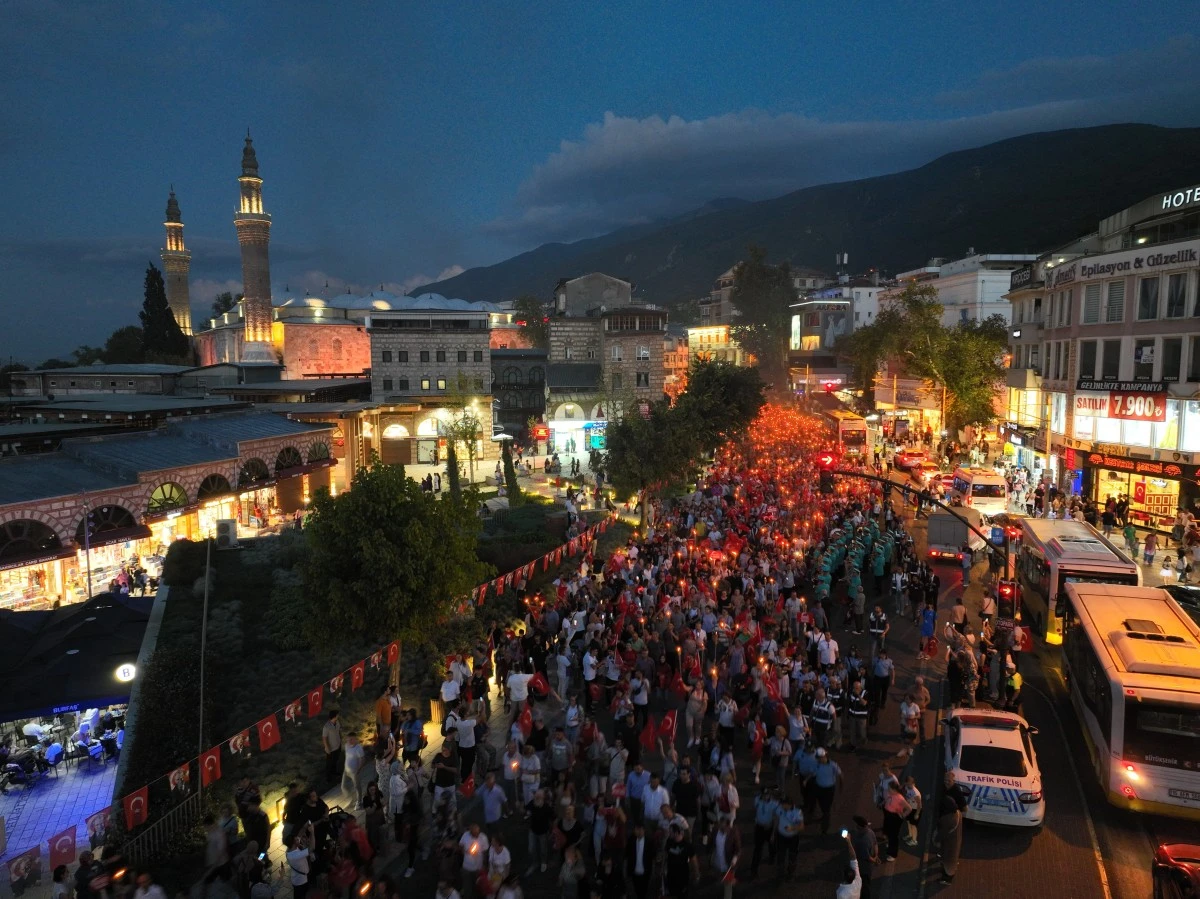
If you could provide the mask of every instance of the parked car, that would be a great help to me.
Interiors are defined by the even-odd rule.
[[[926,455],[923,451],[913,450],[906,450],[896,453],[894,459],[894,464],[897,469],[902,470],[908,470],[926,459]]]
[[[1014,713],[981,709],[953,709],[945,722],[945,769],[954,773],[956,783],[967,795],[966,819],[985,823],[1030,827],[1040,827],[1046,814],[1042,780],[1032,739],[1038,730]]]
[[[1152,865],[1153,899],[1189,899],[1200,895],[1200,845],[1175,843],[1173,844],[1163,843],[1156,848]]]

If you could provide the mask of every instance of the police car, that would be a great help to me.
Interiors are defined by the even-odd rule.
[[[945,768],[955,775],[955,782],[969,799],[963,815],[970,820],[995,824],[1036,827],[1042,824],[1045,812],[1042,779],[1032,741],[1038,731],[1017,714],[987,709],[954,709],[944,721]]]

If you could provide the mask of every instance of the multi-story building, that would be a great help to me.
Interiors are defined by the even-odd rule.
[[[528,424],[531,419],[542,420],[546,407],[546,371],[548,350],[540,348],[491,348],[492,377],[491,384],[495,419],[501,432],[523,441],[530,437]]]
[[[663,398],[665,381],[663,334],[666,330],[667,312],[662,308],[633,300],[629,282],[598,273],[571,280],[561,282],[556,289],[556,315],[550,319],[547,373],[548,398],[546,407],[551,431],[551,446],[554,450],[580,453],[603,444],[603,430],[610,418],[624,414],[631,408]]]
[[[838,359],[836,347],[838,340],[858,328],[872,324],[878,312],[880,295],[885,289],[879,285],[877,273],[870,276],[853,278],[842,276],[842,283],[808,290],[797,303],[792,305],[791,330],[789,341],[789,375],[794,387],[805,392],[823,389],[840,389],[849,381],[850,367]]]
[[[1169,530],[1176,508],[1195,508],[1200,497],[1196,479],[1200,454],[1200,364],[1200,201],[1193,191],[1167,191],[1104,219],[1094,234],[1037,259],[1012,273],[1007,297],[1012,307],[1008,409],[1005,434],[1017,462],[1053,482],[1101,502],[1108,496],[1128,495],[1132,518],[1139,524]]]
[[[936,289],[939,301],[943,304],[943,324],[950,328],[961,321],[983,321],[995,313],[1008,317],[1012,309],[1004,297],[1009,289],[1011,271],[1034,261],[1038,257],[1028,254],[1000,254],[976,253],[972,247],[964,258],[951,261],[935,259],[920,268],[901,273],[897,276],[895,285],[881,296],[884,301],[902,291],[906,284],[913,281],[927,282]]]
[[[366,327],[370,336],[372,399],[379,404],[380,451],[383,461],[394,463],[437,463],[445,460],[448,428],[455,419],[470,413],[478,422],[480,436],[475,448],[475,459],[494,458],[498,453],[492,430],[490,311],[488,305],[428,296],[414,299],[407,309],[372,312],[366,319]],[[460,460],[464,459],[462,448],[458,450]]]

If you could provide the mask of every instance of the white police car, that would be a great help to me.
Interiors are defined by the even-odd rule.
[[[1034,827],[1042,824],[1045,812],[1042,779],[1032,741],[1038,731],[1017,714],[987,709],[955,709],[944,721],[945,764],[968,800],[964,815],[967,819],[987,823]]]

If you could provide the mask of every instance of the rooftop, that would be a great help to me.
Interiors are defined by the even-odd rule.
[[[0,459],[0,506],[15,504],[87,492],[93,492],[136,484],[136,477],[98,471],[81,464],[79,460],[58,452],[36,455],[11,457]]]
[[[214,393],[247,394],[288,394],[299,393],[314,394],[324,391],[347,388],[362,387],[369,389],[371,383],[370,379],[363,378],[321,379],[312,378],[261,382],[218,387],[212,389]]]
[[[127,435],[81,438],[64,443],[63,453],[78,459],[93,468],[136,482],[139,473],[160,471],[179,467],[234,460],[238,454],[162,430]]]
[[[191,413],[213,410],[221,411],[245,408],[245,404],[230,399],[216,398],[195,398],[168,396],[125,394],[96,394],[50,400],[39,400],[27,405],[28,409],[38,411],[45,415],[68,411],[102,415],[107,413],[123,414],[180,412]]]
[[[496,313],[502,311],[495,304],[487,302],[473,302],[455,298],[447,298],[437,293],[426,293],[416,296],[399,296],[381,289],[362,296],[346,293],[328,299],[313,295],[303,296],[287,292],[273,300],[273,308],[283,310],[292,307],[325,308],[378,311],[458,311],[463,310]]]
[[[190,370],[191,366],[174,365],[150,363],[128,364],[112,364],[96,363],[92,365],[62,368],[42,369],[42,373],[58,375],[76,375],[83,376],[100,374],[111,375],[121,374],[136,375],[153,375],[176,374]]]
[[[228,415],[216,415],[168,423],[168,432],[176,433],[189,439],[210,442],[217,446],[233,447],[236,454],[236,444],[245,441],[289,436],[314,432],[325,432],[329,430],[328,426],[298,422],[284,418],[272,412],[257,412]]]

